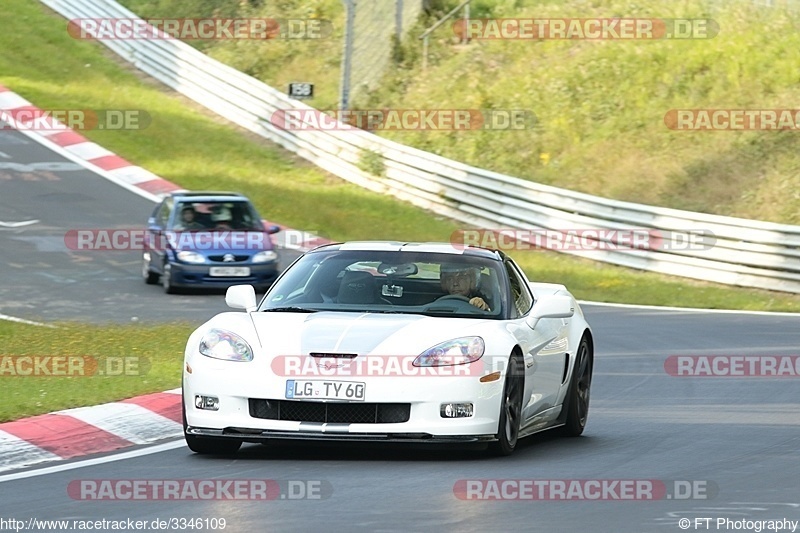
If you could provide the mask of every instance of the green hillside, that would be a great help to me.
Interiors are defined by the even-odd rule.
[[[670,109],[769,109],[798,107],[800,69],[800,33],[796,31],[797,14],[778,8],[756,7],[751,0],[639,0],[473,0],[473,18],[603,18],[614,17],[711,19],[719,25],[720,33],[712,39],[656,40],[476,40],[462,45],[448,22],[432,35],[428,70],[422,71],[420,33],[443,13],[459,3],[455,0],[434,0],[429,15],[423,18],[395,54],[396,62],[381,88],[353,103],[355,108],[526,109],[538,116],[538,125],[525,131],[393,132],[385,134],[399,141],[475,165],[548,184],[628,201],[788,223],[800,223],[800,132],[673,131],[663,121]],[[297,79],[316,82],[318,95],[310,104],[325,110],[336,107],[344,14],[341,0],[291,1],[123,0],[143,16],[289,16],[331,18],[337,31],[332,39],[313,41],[226,41],[198,43],[209,54],[280,88]]]
[[[447,240],[461,225],[387,196],[374,193],[334,177],[266,141],[232,125],[132,68],[97,42],[75,40],[68,34],[66,21],[34,0],[4,0],[4,10],[0,10],[0,51],[0,82],[44,109],[144,109],[152,118],[152,125],[140,130],[92,130],[83,132],[90,139],[161,176],[190,189],[237,190],[251,197],[264,217],[337,240],[390,239],[430,241]],[[719,308],[796,311],[800,308],[800,296],[767,291],[743,289],[631,270],[554,253],[533,251],[513,253],[532,280],[565,283],[582,300]],[[333,61],[323,55],[334,50],[329,44],[313,54],[272,58],[267,63],[282,63],[290,70],[307,61]],[[313,70],[309,65],[306,72],[337,77],[326,70]],[[300,48],[320,46],[315,41],[297,44]],[[339,0],[327,0],[319,5],[335,6]],[[287,0],[280,5],[288,9],[295,4]]]

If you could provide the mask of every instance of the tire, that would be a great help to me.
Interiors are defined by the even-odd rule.
[[[569,389],[564,408],[567,409],[565,424],[561,430],[564,435],[570,437],[580,436],[584,431],[588,418],[590,394],[593,366],[593,352],[591,344],[585,335],[579,344]]]
[[[185,403],[184,405],[182,396],[181,400],[182,404],[182,414],[184,435],[187,445],[191,451],[199,454],[228,455],[236,453],[243,443],[235,439],[221,438],[197,437],[186,433],[188,426],[186,416]]]
[[[146,284],[150,285],[154,285],[158,283],[160,275],[151,271],[149,261],[142,258],[142,275],[144,280]]]
[[[524,368],[522,356],[515,352],[509,357],[509,366],[504,385],[501,409],[498,427],[497,440],[491,444],[490,449],[494,455],[505,456],[511,455],[515,449],[518,441],[522,412],[522,404],[524,385]]]
[[[172,284],[171,266],[168,261],[165,261],[163,268],[162,273],[160,277],[162,286],[166,294],[176,294],[177,290]]]

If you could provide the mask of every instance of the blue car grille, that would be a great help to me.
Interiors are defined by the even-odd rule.
[[[224,263],[224,259],[225,255],[209,255],[208,258],[210,261]],[[242,262],[247,261],[250,257],[250,255],[234,255],[234,262]],[[231,261],[227,262],[231,264]]]

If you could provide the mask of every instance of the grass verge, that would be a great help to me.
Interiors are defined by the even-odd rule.
[[[105,403],[148,393],[172,389],[180,386],[181,368],[186,339],[196,325],[184,324],[171,324],[159,326],[104,326],[64,324],[55,329],[0,320],[0,338],[3,342],[3,349],[0,355],[0,378],[3,384],[4,397],[0,409],[0,422],[81,406]]]

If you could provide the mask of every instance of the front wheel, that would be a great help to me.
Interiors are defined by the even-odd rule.
[[[492,443],[491,449],[494,454],[504,456],[511,455],[515,449],[518,441],[521,422],[524,381],[524,373],[522,356],[514,352],[509,359],[509,366],[503,390],[502,403],[497,436],[497,441]]]
[[[166,294],[176,294],[177,292],[176,288],[173,286],[172,281],[171,264],[167,261],[165,261],[162,272],[161,277],[161,282],[163,289]]]
[[[227,455],[236,453],[241,446],[242,442],[234,439],[220,438],[202,438],[185,433],[188,427],[186,416],[185,404],[182,397],[182,414],[184,435],[187,445],[191,451],[200,454]]]
[[[593,367],[593,355],[589,340],[584,336],[579,345],[577,353],[571,382],[564,408],[567,409],[566,421],[563,430],[564,435],[573,437],[581,435],[584,431],[588,416],[591,384]]]
[[[157,284],[159,278],[159,274],[154,272],[150,268],[150,261],[143,256],[142,263],[142,275],[144,280],[146,284],[151,285]]]

